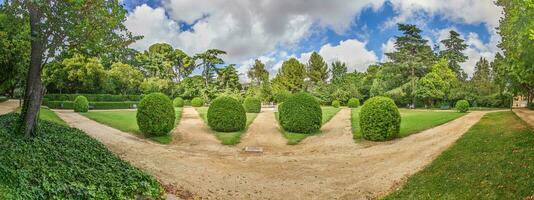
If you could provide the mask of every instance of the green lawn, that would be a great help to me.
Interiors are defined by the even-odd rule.
[[[389,195],[384,199],[531,199],[534,194],[534,131],[511,112],[490,113],[485,116],[456,142],[452,147],[444,152],[426,168],[408,179],[407,183],[399,190]]]
[[[67,125],[56,113],[51,110],[47,108],[41,107],[40,110],[39,118],[42,120],[45,120],[57,123],[63,125]]]
[[[295,145],[297,144],[304,139],[309,136],[312,135],[320,134],[320,130],[316,133],[310,134],[296,133],[283,130],[283,128],[281,128],[282,130],[281,131],[286,139],[288,139],[288,144],[291,145]],[[322,118],[322,124],[326,123],[334,117],[341,109],[342,108],[336,108],[329,106],[322,106],[321,108],[323,113]],[[276,115],[276,119],[278,120],[278,111],[274,114]]]
[[[132,133],[138,136],[142,136],[142,135],[137,124],[136,113],[138,111],[128,111],[121,110],[119,111],[100,111],[94,112],[90,111],[86,113],[80,113],[90,119],[117,129],[126,132]],[[169,144],[172,140],[172,135],[165,135],[167,136],[151,137],[150,139],[163,144]],[[175,108],[176,118],[176,122],[177,124],[180,120],[182,112],[182,108]]]
[[[430,128],[444,124],[466,114],[466,113],[443,111],[419,110],[399,109],[401,116],[401,125],[400,130],[399,137],[405,137],[412,134],[417,133]],[[352,127],[354,138],[358,140],[362,137],[360,132],[359,123],[359,112],[360,108],[352,109]]]
[[[216,136],[221,142],[222,144],[227,145],[234,145],[239,143],[241,138],[241,135],[246,132],[249,126],[257,116],[259,114],[257,113],[247,113],[247,118],[246,127],[244,130],[235,132],[221,132],[213,131]],[[208,107],[197,107],[196,109],[200,116],[204,121],[207,125],[208,120],[207,119],[207,115]]]

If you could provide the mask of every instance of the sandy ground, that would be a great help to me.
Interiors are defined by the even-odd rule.
[[[521,108],[523,109],[513,109],[513,112],[533,128],[534,128],[534,110],[530,110],[526,108]]]
[[[215,141],[214,137],[208,136],[209,130],[198,116],[193,108],[185,108],[181,122],[172,135],[177,141],[170,145],[162,145],[138,138],[109,127],[97,123],[71,111],[58,111],[59,116],[72,126],[81,129],[91,136],[99,140],[122,158],[156,176],[163,183],[177,189],[178,196],[183,198],[200,197],[207,199],[372,199],[385,194],[396,188],[410,176],[427,165],[438,155],[452,144],[485,114],[485,111],[475,111],[443,125],[404,138],[382,143],[365,141],[357,143],[352,142],[350,131],[350,109],[343,109],[328,123],[323,126],[321,135],[309,137],[299,145],[287,146],[280,136],[273,112],[263,111],[250,127],[241,144],[235,147],[224,146]],[[263,154],[252,154],[242,153],[241,148],[246,145],[262,145],[266,147]]]
[[[8,101],[1,103],[0,104],[0,115],[6,114],[14,111],[18,108],[19,104],[19,100],[8,100]]]

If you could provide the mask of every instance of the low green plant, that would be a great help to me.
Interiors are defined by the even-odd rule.
[[[86,97],[84,96],[77,96],[74,102],[74,111],[77,112],[87,112],[89,108],[89,103]]]
[[[231,132],[243,130],[246,126],[246,121],[247,119],[245,110],[241,104],[234,98],[227,96],[222,96],[215,99],[210,105],[207,114],[207,118],[208,124],[213,130],[221,132]]]
[[[162,136],[166,135],[174,128],[175,122],[175,111],[171,100],[165,95],[161,93],[153,93],[144,97],[139,104],[136,117],[139,129],[145,136],[149,137],[158,136]]]
[[[367,100],[362,107],[360,111],[359,118],[359,123],[361,130],[363,138],[368,140],[375,141],[382,141],[392,139],[399,135],[401,121],[401,117],[398,109],[393,100],[387,97],[382,97],[378,96]]]
[[[347,106],[350,108],[356,108],[360,106],[360,102],[359,99],[355,98],[352,98],[348,100]]]
[[[456,102],[455,109],[460,112],[467,112],[469,110],[469,106],[470,106],[468,101],[466,100],[460,100]]]
[[[8,100],[8,98],[4,96],[0,96],[0,103],[4,102]]]
[[[176,97],[173,101],[174,108],[175,107],[183,107],[184,105],[184,100],[180,97]]]
[[[196,107],[200,107],[204,105],[204,101],[203,99],[199,97],[196,97],[192,99],[191,102],[191,106]]]
[[[243,107],[244,107],[246,112],[249,113],[260,113],[261,111],[261,101],[259,98],[253,97],[247,97],[244,101]]]
[[[527,104],[527,106],[530,110],[534,110],[534,102],[531,102]]]
[[[340,101],[339,100],[336,100],[332,101],[331,105],[335,108],[339,108],[340,106]]]
[[[293,95],[283,102],[283,104],[279,105],[279,120],[280,124],[284,130],[296,133],[301,133],[310,134],[319,131],[322,121],[322,111],[319,103],[314,97],[307,93],[303,92]]]

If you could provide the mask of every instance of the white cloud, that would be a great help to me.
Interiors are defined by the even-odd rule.
[[[154,9],[146,5],[143,5],[136,7],[134,11],[128,14],[127,19],[124,24],[134,35],[142,35],[145,37],[143,39],[131,45],[131,47],[139,50],[143,50],[148,48],[151,44],[161,42],[165,42],[170,44],[174,46],[178,45],[179,36],[180,32],[179,25],[174,21],[169,19],[165,14],[165,10],[162,8],[158,8]]]

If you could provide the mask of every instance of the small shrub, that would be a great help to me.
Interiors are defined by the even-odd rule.
[[[397,107],[392,99],[385,97],[374,97],[367,100],[362,107],[360,113],[360,127],[363,138],[374,141],[382,141],[392,139],[398,136],[400,129],[401,118]]]
[[[335,108],[339,108],[340,106],[340,101],[339,100],[336,100],[332,101],[331,105]]]
[[[74,111],[77,112],[87,112],[89,108],[89,103],[86,97],[84,96],[77,96],[74,102]]]
[[[241,104],[234,98],[227,96],[222,96],[215,99],[210,105],[208,110],[207,115],[208,124],[213,130],[221,132],[232,132],[239,131],[244,129],[246,125],[246,115],[245,110]]]
[[[534,110],[534,102],[531,102],[527,104],[527,106],[530,110]]]
[[[282,91],[277,93],[275,93],[274,98],[275,102],[280,104],[281,103],[282,103],[290,97],[291,97],[292,94],[288,91],[284,91],[286,90]]]
[[[191,102],[191,106],[196,107],[200,107],[204,105],[204,101],[203,99],[199,97],[196,97],[192,99]]]
[[[253,97],[247,97],[244,101],[244,108],[247,113],[260,113],[261,109],[261,101],[259,98]]]
[[[137,121],[140,131],[144,133],[147,136],[162,136],[166,135],[174,128],[175,122],[175,111],[171,100],[165,95],[161,93],[153,93],[144,97],[139,104],[137,112]]]
[[[184,100],[180,97],[176,97],[173,101],[174,108],[175,107],[183,107],[184,105]]]
[[[355,98],[351,98],[351,100],[350,98],[347,104],[349,108],[356,108],[360,106],[360,103],[359,99]]]
[[[462,112],[467,112],[469,110],[469,106],[470,106],[468,101],[466,100],[460,100],[456,102],[455,109],[458,110],[458,111],[464,113]]]
[[[284,130],[292,132],[310,134],[316,132],[320,129],[321,125],[322,117],[322,111],[319,103],[314,97],[307,93],[301,92],[293,95],[283,102],[283,104],[279,105],[279,120],[280,124]]]

